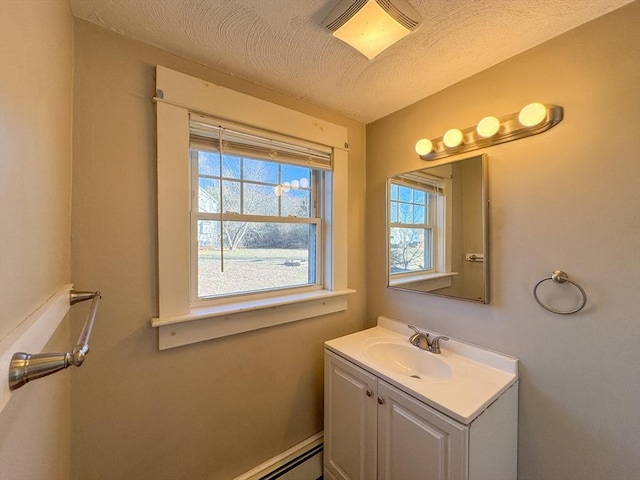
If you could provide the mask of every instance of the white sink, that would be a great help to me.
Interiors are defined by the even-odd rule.
[[[518,361],[514,358],[457,340],[449,335],[450,340],[441,344],[441,354],[433,354],[411,345],[409,338],[413,332],[405,323],[385,317],[378,317],[378,326],[326,342],[325,347],[385,381],[462,423],[468,425],[484,410],[514,383],[518,381]],[[431,339],[441,333],[428,331]]]
[[[372,343],[364,347],[364,354],[374,363],[380,368],[386,369],[402,375],[406,375],[412,378],[427,381],[443,381],[449,379],[452,375],[452,367],[448,364],[437,355],[420,349],[410,344],[404,344],[392,342],[385,342],[381,341]]]

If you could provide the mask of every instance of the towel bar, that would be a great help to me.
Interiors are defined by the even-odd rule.
[[[67,368],[72,365],[80,367],[89,351],[89,340],[95,319],[99,302],[101,295],[99,291],[91,292],[70,290],[69,301],[71,305],[92,299],[90,310],[76,345],[70,352],[62,353],[50,353],[30,354],[22,352],[15,353],[12,357],[9,369],[9,390],[14,390],[33,380],[46,376]]]

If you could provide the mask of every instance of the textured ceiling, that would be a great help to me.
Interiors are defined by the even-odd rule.
[[[404,107],[512,56],[632,1],[628,0],[408,0],[424,19],[416,31],[370,61],[329,33],[320,23],[339,0],[70,0],[72,12],[76,16],[124,35],[282,93],[368,123]]]

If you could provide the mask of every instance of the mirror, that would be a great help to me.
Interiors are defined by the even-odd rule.
[[[387,242],[388,286],[393,288],[431,294],[484,303],[489,303],[487,162],[486,154],[405,173],[387,178]]]

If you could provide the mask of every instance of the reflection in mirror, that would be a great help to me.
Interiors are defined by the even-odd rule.
[[[387,185],[387,231],[388,287],[446,296],[489,304],[488,279],[487,165],[486,154],[474,157],[401,174],[388,178]]]

